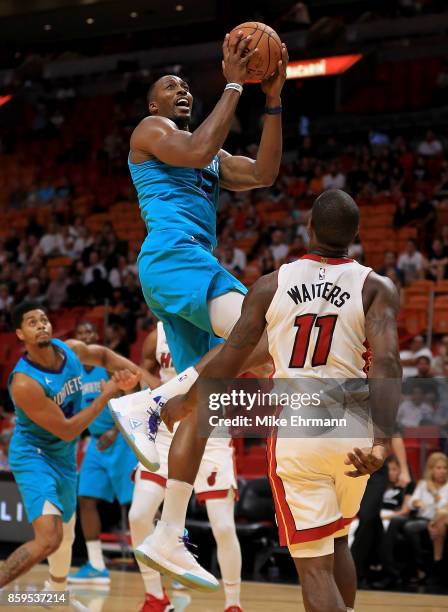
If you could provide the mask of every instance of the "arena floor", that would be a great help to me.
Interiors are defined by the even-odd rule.
[[[85,606],[85,610],[91,612],[137,612],[142,601],[142,583],[138,573],[111,571],[112,581],[110,590],[96,587],[84,588],[78,587],[74,590],[77,600]],[[448,597],[443,596],[362,591],[358,594],[356,612],[440,612],[448,610]],[[299,588],[289,585],[276,585],[260,583],[243,583],[242,600],[245,612],[304,612],[303,606],[299,602]],[[191,612],[222,612],[224,603],[222,592],[212,595],[182,591],[176,599],[172,598],[172,603],[176,605],[176,612],[186,611]],[[47,567],[39,566],[17,582],[17,586],[25,589],[33,587],[40,588],[47,575]],[[12,606],[0,605],[0,610],[12,610]],[[15,606],[15,609],[26,610],[32,607]],[[55,608],[61,611],[72,609],[64,606]],[[6,592],[2,592],[3,600]],[[8,588],[4,591],[15,590]]]

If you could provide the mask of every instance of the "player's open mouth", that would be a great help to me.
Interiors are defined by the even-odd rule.
[[[176,103],[176,106],[179,107],[189,108],[189,102],[187,98],[179,98]]]

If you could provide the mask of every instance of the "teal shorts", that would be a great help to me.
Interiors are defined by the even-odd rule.
[[[32,522],[42,515],[45,501],[49,501],[61,511],[63,522],[68,522],[76,511],[77,495],[77,474],[74,447],[68,456],[59,456],[46,453],[44,449],[38,448],[25,440],[19,434],[13,434],[9,450],[9,462],[21,495],[28,520]]]
[[[98,437],[92,436],[80,468],[78,496],[90,497],[107,501],[111,503],[116,497],[121,504],[128,504],[132,502],[133,489],[132,474],[137,464],[137,459],[133,452],[126,442],[123,436],[119,433],[114,443],[107,449],[99,452],[96,445]]]
[[[231,291],[237,291],[245,296],[247,288],[221,265],[208,247],[197,239],[181,231],[167,230],[148,235],[143,244],[138,259],[138,270],[144,296],[147,304],[156,317],[163,322],[168,344],[176,371],[180,372],[195,364],[213,347],[223,341],[215,335],[211,326],[208,310],[208,301]]]

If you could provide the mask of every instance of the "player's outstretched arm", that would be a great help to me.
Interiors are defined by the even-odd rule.
[[[177,396],[169,400],[162,409],[161,414],[162,419],[171,432],[175,422],[184,418],[193,411],[197,404],[197,387],[201,380],[208,379],[226,379],[235,378],[239,375],[252,352],[259,342],[266,328],[266,320],[265,316],[277,288],[278,280],[278,272],[276,271],[259,279],[251,288],[245,297],[240,318],[234,327],[228,339],[216,356],[207,363],[196,382],[187,394],[182,396]]]
[[[131,138],[131,151],[136,151],[152,156],[165,163],[176,166],[202,168],[211,163],[214,157],[220,150],[228,135],[240,96],[239,92],[234,89],[226,89],[217,104],[211,113],[199,126],[194,132],[179,130],[173,121],[164,117],[152,116],[145,119],[138,125]],[[233,44],[229,43],[229,34],[225,38],[223,46],[223,71],[227,82],[243,84],[248,77],[247,66],[250,59],[257,50],[245,52],[252,36],[243,38],[242,34],[236,37]]]
[[[24,374],[19,373],[15,374],[11,386],[11,391],[14,402],[35,423],[64,441],[73,441],[94,420],[107,404],[111,400],[122,390],[124,391],[135,387],[140,379],[140,373],[134,374],[125,369],[116,373],[104,386],[100,395],[87,407],[72,417],[66,418],[61,409],[53,400],[46,396],[42,387],[35,380]]]
[[[73,339],[65,341],[78,356],[82,363],[89,366],[96,366],[105,368],[109,372],[114,372],[125,369],[134,374],[138,374],[144,382],[146,382],[151,388],[151,383],[154,384],[154,378],[138,366],[128,359],[108,348],[103,346],[94,344],[88,345],[81,341]]]
[[[397,328],[397,317],[399,309],[399,297],[396,288],[390,279],[371,273],[365,283],[363,290],[363,301],[366,314],[365,319],[366,337],[372,352],[372,359],[369,370],[369,383],[370,405],[374,431],[373,448],[369,450],[356,448],[348,456],[346,463],[354,466],[354,470],[347,472],[347,475],[354,477],[372,473],[381,467],[386,457],[386,448],[390,442],[395,428],[396,418],[401,394],[402,378],[402,370],[399,353],[399,344]]]
[[[263,129],[256,160],[242,156],[232,156],[221,150],[220,180],[221,186],[230,190],[237,191],[269,186],[273,184],[278,175],[282,154],[282,113],[273,114],[267,112],[264,117]],[[262,88],[266,95],[266,109],[274,112],[281,108],[281,93],[286,77],[286,71],[288,63],[288,55],[285,44],[283,45],[282,58],[279,63],[276,75],[262,83]]]

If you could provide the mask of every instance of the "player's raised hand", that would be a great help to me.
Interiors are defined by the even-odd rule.
[[[243,84],[249,77],[247,70],[249,61],[251,57],[258,53],[258,49],[248,50],[248,46],[251,40],[251,34],[243,38],[243,32],[238,32],[231,43],[229,34],[226,35],[223,44],[223,56],[222,67],[224,76],[228,82]]]
[[[357,469],[349,471],[345,471],[345,475],[354,478],[372,474],[376,471],[381,468],[384,463],[386,456],[386,450],[385,446],[377,444],[370,448],[354,448],[353,451],[348,453],[345,462],[344,460],[345,465],[352,465]]]
[[[289,58],[286,46],[283,42],[282,45],[282,59],[279,60],[276,72],[269,78],[261,82],[261,88],[268,98],[275,98],[280,96],[283,87],[286,79],[288,62],[289,62]]]
[[[173,432],[173,430],[175,423],[185,418],[190,414],[191,410],[186,403],[184,395],[178,395],[168,400],[162,409],[160,415],[162,420],[165,424],[170,432]]]

